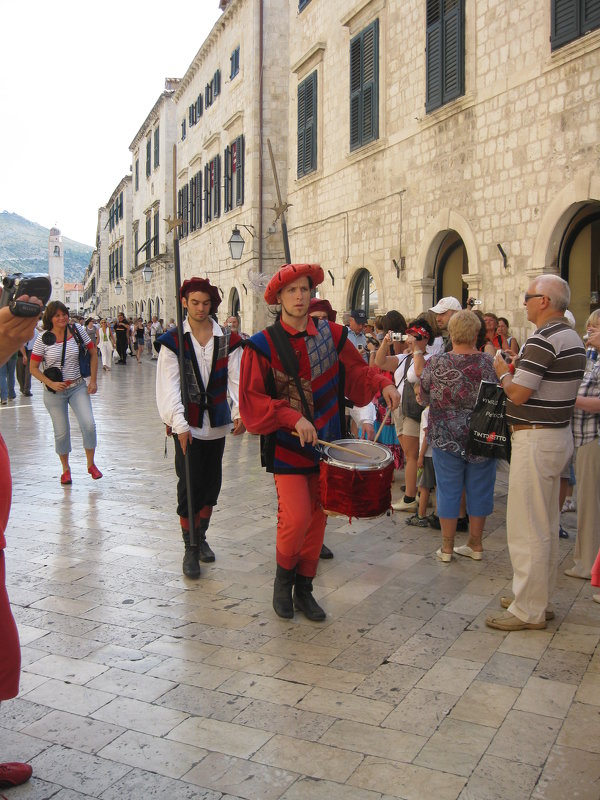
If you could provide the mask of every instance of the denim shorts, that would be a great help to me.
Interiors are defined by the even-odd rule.
[[[462,493],[466,488],[467,512],[470,516],[485,517],[493,513],[494,501],[494,493],[497,459],[485,459],[479,462],[468,462],[459,454],[433,447],[433,459],[436,476],[436,489],[438,517],[451,519],[458,518]]]

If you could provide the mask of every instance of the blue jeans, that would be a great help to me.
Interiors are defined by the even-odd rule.
[[[68,410],[70,405],[77,418],[83,439],[83,445],[86,450],[94,450],[96,446],[96,430],[90,398],[85,380],[78,384],[70,387],[62,392],[52,393],[44,389],[43,396],[45,405],[51,417],[54,431],[55,443],[55,450],[58,455],[65,455],[71,451],[70,428]]]
[[[4,365],[0,367],[0,397],[2,400],[15,399],[16,395],[15,390],[15,377],[16,359],[13,357],[8,360]]]
[[[471,517],[488,517],[493,511],[494,491],[497,464],[496,459],[485,459],[480,462],[468,462],[457,453],[446,451],[434,447],[432,448],[436,479],[437,512],[440,518],[458,518],[462,493],[465,488],[467,501],[467,512]]]

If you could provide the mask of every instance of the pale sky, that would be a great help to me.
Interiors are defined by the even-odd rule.
[[[104,0],[92,4],[81,0],[0,0],[0,17],[3,33],[0,48],[0,211],[10,211],[48,228],[56,225],[65,237],[94,246],[98,208],[106,203],[121,178],[130,172],[131,154],[128,147],[163,90],[165,77],[182,77],[220,15],[218,0],[184,0],[176,4],[155,0]]]

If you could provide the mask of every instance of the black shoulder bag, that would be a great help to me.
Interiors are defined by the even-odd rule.
[[[85,346],[81,335],[77,329],[77,325],[68,326],[78,346],[79,352],[79,366],[81,377],[86,378],[91,376],[91,364],[90,351]]]
[[[65,331],[64,336],[60,368],[55,366],[46,368],[44,371],[44,375],[52,381],[55,382],[62,382],[63,378],[62,369],[64,365],[67,339],[67,331]],[[45,384],[45,388],[52,393],[56,393],[56,391]],[[55,339],[54,335],[51,336],[56,340]]]

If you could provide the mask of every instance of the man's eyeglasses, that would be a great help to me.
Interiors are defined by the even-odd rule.
[[[545,297],[545,295],[541,294],[532,294],[526,293],[524,296],[524,304],[528,303],[530,299]]]

